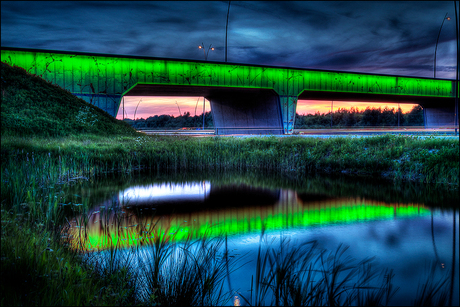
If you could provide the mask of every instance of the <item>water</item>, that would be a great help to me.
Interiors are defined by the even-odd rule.
[[[386,268],[394,270],[393,284],[400,288],[390,302],[391,305],[411,305],[416,296],[417,287],[428,279],[431,266],[435,268],[435,280],[447,277],[446,290],[450,287],[450,269],[455,265],[453,303],[458,306],[458,208],[454,211],[459,202],[458,191],[435,186],[346,177],[336,178],[316,176],[298,179],[251,174],[191,175],[154,176],[150,174],[124,181],[116,178],[100,180],[93,183],[77,187],[73,193],[92,204],[86,228],[88,240],[77,248],[102,254],[105,250],[116,243],[127,251],[135,245],[141,252],[156,235],[164,236],[165,240],[182,244],[189,238],[198,239],[202,236],[228,238],[229,258],[240,259],[245,265],[231,274],[230,279],[233,295],[240,304],[245,304],[242,296],[249,297],[256,270],[256,259],[262,231],[266,232],[262,241],[263,250],[269,247],[277,248],[283,239],[288,239],[292,247],[314,241],[318,250],[336,251],[340,244],[349,247],[345,254],[359,261],[374,257],[374,266],[381,270]],[[76,227],[82,218],[76,217],[70,232],[76,236],[84,228]],[[454,223],[456,223],[456,255],[453,263]],[[107,239],[107,233],[111,233],[111,239]]]

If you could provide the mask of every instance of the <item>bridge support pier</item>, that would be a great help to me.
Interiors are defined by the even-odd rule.
[[[277,95],[272,91],[251,89],[251,91],[220,94],[214,94],[205,98],[210,101],[213,120],[217,135],[234,134],[283,134],[283,129],[281,119],[281,113],[280,106]]]
[[[292,134],[294,128],[297,100],[298,102],[298,96],[279,95],[279,101],[281,108],[284,133],[285,134]]]
[[[454,127],[455,123],[455,110],[454,106],[445,106],[439,107],[423,106],[425,110],[424,115],[425,113],[425,128],[435,128],[450,127]]]

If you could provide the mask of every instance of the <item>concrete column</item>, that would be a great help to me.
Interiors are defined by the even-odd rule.
[[[455,123],[455,109],[453,105],[449,107],[445,106],[443,107],[426,107],[426,120],[425,118],[426,124],[426,128],[436,128],[449,127],[453,127]]]
[[[296,96],[292,96],[280,95],[279,97],[282,115],[282,120],[283,124],[284,134],[292,134],[292,133],[294,129],[295,120],[296,108],[298,97]]]
[[[246,92],[242,93],[235,90],[235,93],[215,94],[206,98],[210,101],[214,124],[217,135],[232,134],[283,134],[281,119],[281,113],[277,95],[271,91],[264,91],[256,90],[252,93]]]

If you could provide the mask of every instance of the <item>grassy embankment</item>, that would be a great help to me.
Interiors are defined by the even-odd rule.
[[[2,210],[1,305],[16,304],[64,305],[83,304],[131,304],[138,302],[134,294],[139,276],[134,272],[114,266],[104,268],[104,274],[92,269],[90,264],[82,263],[81,258],[65,246],[67,238],[62,236],[62,226],[68,218],[85,211],[85,207],[67,203],[64,187],[78,180],[90,180],[96,176],[113,172],[131,173],[142,168],[149,168],[155,171],[256,171],[278,176],[285,175],[301,178],[304,174],[314,172],[362,174],[369,176],[382,176],[398,180],[410,180],[434,183],[458,187],[459,151],[459,140],[426,139],[392,136],[356,139],[347,138],[331,139],[279,138],[275,137],[242,139],[226,138],[149,137],[137,133],[129,127],[63,90],[18,68],[12,68],[2,63],[2,145],[2,180],[1,184]],[[220,276],[210,280],[181,280],[186,299],[194,296],[198,305],[205,297],[210,300],[209,291],[223,281]],[[161,289],[149,294],[143,299],[172,304],[180,296],[179,289],[168,289],[166,280],[155,273],[150,280],[151,289]],[[204,255],[182,269],[190,271],[209,267],[209,260]],[[335,296],[323,297],[318,291],[316,299],[332,302]],[[164,242],[156,247],[168,255],[169,251]],[[190,289],[183,286],[187,283],[201,286]]]

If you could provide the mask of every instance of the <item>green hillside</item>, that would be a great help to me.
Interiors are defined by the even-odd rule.
[[[2,62],[1,67],[1,100],[1,134],[24,136],[65,136],[81,134],[112,135],[136,135],[135,130],[125,123],[114,118],[102,110],[73,95],[68,91],[26,71],[22,68],[15,66],[14,67]]]

